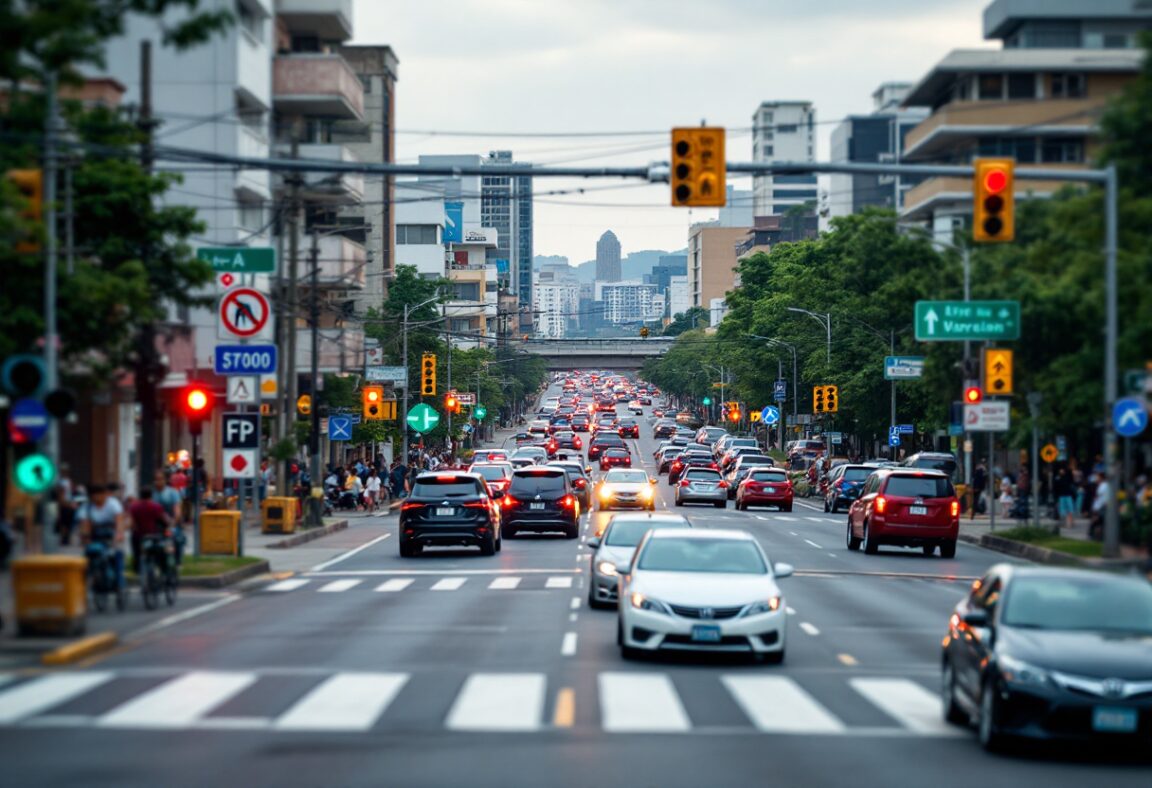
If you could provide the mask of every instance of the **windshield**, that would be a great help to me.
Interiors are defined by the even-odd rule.
[[[648,530],[690,527],[689,523],[683,520],[663,520],[654,518],[637,521],[614,521],[606,535],[605,545],[619,547],[635,547]]]
[[[758,548],[750,541],[730,539],[689,539],[678,537],[653,539],[649,541],[642,554],[638,566],[640,570],[753,574],[762,575],[767,573],[767,567]]]
[[[1021,577],[1012,583],[1004,603],[1002,623],[1009,626],[1060,630],[1082,630],[1131,633],[1152,637],[1152,586],[1142,580],[1104,575],[1090,576],[1040,577]]]
[[[933,498],[952,497],[955,493],[950,480],[944,477],[930,476],[891,476],[888,481],[884,494],[889,496],[919,498]]]
[[[718,471],[707,469],[695,469],[687,472],[684,477],[691,481],[711,481],[715,482],[720,480],[720,475]]]
[[[611,470],[605,475],[604,480],[607,483],[611,482],[620,483],[639,483],[644,484],[648,483],[648,477],[646,472],[642,470]]]
[[[469,496],[476,496],[482,493],[478,482],[473,479],[458,477],[451,477],[447,480],[418,478],[412,490],[412,498],[445,498]]]
[[[753,481],[762,482],[782,483],[788,480],[785,472],[781,471],[756,471],[749,476]]]
[[[478,474],[486,480],[501,480],[507,477],[507,469],[501,466],[477,466],[472,469],[473,472]]]
[[[876,469],[872,468],[847,468],[843,473],[842,478],[843,480],[852,482],[857,481],[862,481],[868,477]]]
[[[942,458],[935,458],[921,457],[908,464],[912,467],[942,471],[950,476],[954,475],[958,469],[958,465],[956,461],[950,457]]]
[[[562,492],[565,488],[565,471],[558,470],[553,472],[543,473],[514,473],[509,492],[514,495],[533,495],[544,492]]]

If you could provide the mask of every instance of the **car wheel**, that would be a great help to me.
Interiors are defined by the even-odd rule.
[[[936,545],[926,545],[922,546],[922,552],[925,557],[930,557],[934,555],[936,549]]]
[[[405,558],[416,556],[416,546],[401,542],[399,546],[399,553],[400,557]]]
[[[877,554],[878,544],[874,536],[872,535],[868,521],[865,521],[863,527],[863,543],[864,553],[872,555]]]
[[[682,500],[678,497],[674,500],[674,505],[678,507],[682,507],[684,504]]]
[[[959,706],[956,701],[955,673],[950,661],[945,660],[942,672],[942,704],[944,717],[947,722],[957,725],[968,725],[969,717]]]
[[[494,555],[496,551],[496,543],[494,535],[490,535],[480,546],[481,555],[488,556]]]
[[[501,531],[495,542],[495,548],[498,553],[502,550],[503,539],[503,535],[502,531]]]
[[[742,503],[739,499],[736,499],[734,506],[737,511],[743,511],[744,507]]]
[[[834,499],[829,508],[829,512],[833,514],[838,513],[838,504]]]
[[[504,529],[503,537],[504,536],[511,539],[516,538],[517,534],[516,528],[508,527]]]
[[[846,546],[849,551],[858,551],[862,540],[854,536],[851,520],[849,520],[847,524],[846,535]]]
[[[940,544],[940,553],[942,558],[950,559],[955,557],[957,546],[956,540],[949,540]]]
[[[615,607],[612,603],[604,602],[596,598],[593,589],[590,589],[588,594],[587,601],[588,606],[593,609],[609,609]]]
[[[567,527],[564,532],[567,539],[577,539],[579,532],[578,524],[574,524]]]
[[[995,686],[992,681],[986,681],[982,691],[978,732],[979,743],[987,751],[992,752],[1003,751],[1006,741],[1005,737],[999,730],[999,703]]]

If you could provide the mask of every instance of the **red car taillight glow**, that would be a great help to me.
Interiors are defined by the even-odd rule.
[[[519,502],[518,500],[510,496],[506,495],[501,501],[503,507],[510,508],[518,504]]]
[[[561,504],[566,508],[574,508],[576,501],[574,497],[570,495],[565,495],[561,500]]]
[[[884,513],[887,505],[886,499],[882,496],[878,496],[875,500],[874,505],[875,511],[882,514]]]
[[[415,509],[423,508],[424,504],[416,502],[404,502],[401,506],[401,511],[409,511]]]
[[[960,507],[959,501],[953,500],[950,505],[950,512],[952,517],[959,517]]]

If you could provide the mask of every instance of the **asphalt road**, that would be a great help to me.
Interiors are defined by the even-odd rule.
[[[0,673],[0,771],[5,785],[627,786],[880,786],[1152,784],[1150,765],[1079,753],[1075,747],[998,757],[983,754],[971,733],[942,723],[937,692],[939,647],[949,612],[972,580],[1001,556],[961,543],[955,559],[925,558],[918,551],[890,549],[875,557],[844,549],[844,519],[800,500],[792,513],[687,507],[681,510],[700,528],[745,528],[757,536],[773,560],[795,564],[797,575],[783,581],[790,621],[786,664],[772,667],[734,659],[683,657],[624,663],[615,645],[615,614],[586,608],[589,555],[583,541],[605,521],[599,511],[586,515],[583,539],[531,536],[506,541],[503,552],[487,559],[472,551],[431,551],[416,559],[398,558],[395,516],[375,520],[358,547],[306,571],[219,598],[99,661],[66,670]],[[645,429],[636,454],[654,476],[650,430]],[[660,480],[660,508],[672,508],[671,489]]]

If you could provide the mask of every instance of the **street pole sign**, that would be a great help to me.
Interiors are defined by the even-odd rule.
[[[224,478],[235,479],[253,479],[257,477],[259,465],[260,421],[259,413],[223,413],[221,423],[222,437],[221,443]]]
[[[787,381],[785,380],[778,379],[774,381],[774,386],[773,397],[774,401],[785,401],[787,398]]]
[[[772,406],[765,406],[761,412],[761,418],[767,425],[772,426],[776,425],[780,419],[780,413],[779,408]]]
[[[197,257],[201,260],[208,262],[216,272],[247,273],[274,273],[276,269],[275,249],[270,247],[256,247],[252,248],[236,247],[217,248],[205,247],[197,249]]]
[[[968,431],[999,432],[1009,431],[1010,425],[1010,404],[1007,400],[991,401],[987,400],[983,402],[964,406],[964,428]]]
[[[1149,418],[1146,406],[1140,399],[1132,397],[1119,399],[1114,405],[1112,415],[1113,424],[1116,431],[1122,437],[1134,437],[1142,433],[1148,426]]]
[[[328,437],[330,441],[351,441],[353,428],[352,420],[351,416],[345,415],[333,415],[329,417],[327,427]]]
[[[275,397],[276,392],[275,379],[278,357],[277,346],[273,344],[260,344],[238,345],[217,345],[214,350],[214,370],[217,375],[230,376],[237,375],[250,376],[254,375],[271,376],[270,380],[260,380],[261,394],[264,398]],[[267,389],[270,381],[271,390]]]
[[[271,305],[267,295],[252,288],[242,287],[229,290],[220,300],[218,310],[218,337],[222,339],[271,339],[273,322]]]
[[[918,301],[915,305],[915,337],[917,341],[1016,340],[1020,335],[1020,305],[1018,301]]]
[[[365,377],[367,381],[374,382],[392,382],[397,388],[405,388],[407,385],[407,368],[402,366],[368,366],[365,370]]]
[[[886,380],[907,379],[917,379],[923,376],[924,371],[925,357],[895,356],[885,356],[885,372],[884,376]]]
[[[440,416],[437,411],[425,403],[419,403],[411,408],[406,417],[406,421],[410,429],[422,434],[429,432],[435,428],[440,422]]]

